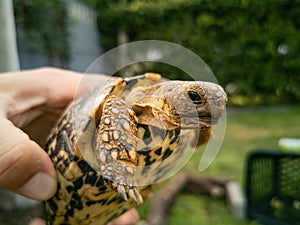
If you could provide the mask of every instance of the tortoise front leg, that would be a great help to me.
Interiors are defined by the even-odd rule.
[[[111,185],[113,189],[117,190],[124,200],[131,199],[137,204],[142,204],[143,199],[139,192],[134,178],[138,159],[137,152],[137,119],[133,110],[128,107],[124,101],[114,96],[110,96],[104,102],[100,123],[97,128],[96,155],[100,163],[100,170],[103,177],[112,182]]]

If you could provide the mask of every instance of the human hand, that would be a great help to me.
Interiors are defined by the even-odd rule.
[[[60,115],[69,103],[74,99],[75,95],[80,96],[92,88],[95,84],[107,81],[107,78],[103,76],[92,76],[82,81],[83,74],[70,71],[52,68],[45,68],[41,69],[0,74],[0,182],[0,188],[6,189],[36,200],[45,200],[53,196],[57,187],[56,174],[52,163],[45,151],[43,149],[47,135]],[[138,219],[138,214],[136,210],[132,209],[125,213],[107,225],[130,225],[135,223]],[[30,225],[45,225],[45,221],[41,219],[37,218],[30,222]],[[80,90],[77,89],[80,83]]]
[[[32,70],[0,74],[0,180],[0,188],[15,192],[27,197],[38,200],[44,200],[50,198],[55,192],[57,187],[56,174],[52,163],[43,148],[48,134],[59,116],[68,104],[73,100],[82,77],[82,74],[65,70],[50,68],[44,68],[42,69]],[[90,88],[88,83],[85,82],[84,86],[80,89],[82,93]],[[104,78],[103,76],[94,76],[101,82]],[[96,82],[90,82],[91,86]]]

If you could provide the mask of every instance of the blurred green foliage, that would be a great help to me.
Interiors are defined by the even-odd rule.
[[[300,1],[286,0],[229,0],[225,1],[221,0],[115,0],[80,0],[97,10],[101,35],[101,43],[106,50],[118,46],[118,34],[125,33],[130,41],[155,39],[167,41],[179,44],[191,50],[203,59],[213,71],[219,82],[226,90],[232,105],[296,104],[300,102]],[[69,35],[66,18],[66,0],[41,1],[37,0],[14,0],[17,27],[23,30],[28,43],[48,57],[49,61],[57,58],[66,60],[70,57],[67,40]],[[167,74],[170,79],[184,79],[189,77],[180,70],[166,66],[147,63],[139,67],[144,71],[151,70]],[[134,65],[119,72],[133,70]]]
[[[84,0],[97,9],[99,18],[99,27],[102,34],[101,39],[105,49],[110,49],[118,45],[118,32],[126,32],[129,41],[153,39],[168,41],[179,44],[193,51],[207,63],[214,73],[221,85],[225,87],[230,97],[230,102],[235,105],[280,104],[299,103],[300,97],[300,17],[300,1],[280,0],[275,1],[269,0],[230,0],[226,1],[220,0],[211,1],[207,0],[105,0],[98,1],[91,0]],[[179,73],[175,71],[170,78],[175,79],[181,78]]]
[[[37,51],[43,54],[47,59],[50,65],[51,65],[53,61],[58,59],[62,62],[68,61],[69,57],[68,39],[69,35],[67,27],[67,21],[66,0],[53,0],[49,1],[33,0],[13,0],[15,16],[18,31],[22,34],[25,41],[27,50],[32,51]]]

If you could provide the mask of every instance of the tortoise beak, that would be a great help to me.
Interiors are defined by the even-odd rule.
[[[182,116],[178,119],[180,119],[180,128],[183,129],[195,129],[208,128],[214,125],[218,122],[218,118],[214,118],[210,116],[194,117]]]

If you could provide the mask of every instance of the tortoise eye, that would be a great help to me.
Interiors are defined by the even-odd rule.
[[[198,93],[194,91],[188,91],[188,95],[191,100],[196,104],[202,104],[202,99]]]

